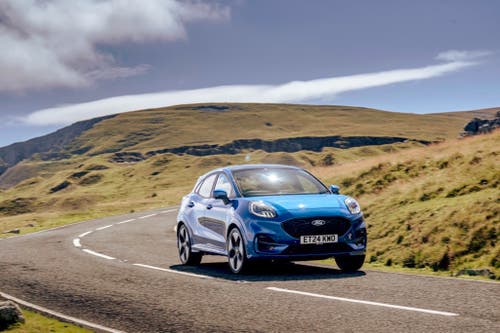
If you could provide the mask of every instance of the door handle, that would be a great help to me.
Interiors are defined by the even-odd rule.
[[[194,202],[192,201],[190,201],[187,205],[187,207],[191,208],[195,206]]]
[[[212,209],[214,207],[210,204],[209,204],[205,207],[208,209]]]

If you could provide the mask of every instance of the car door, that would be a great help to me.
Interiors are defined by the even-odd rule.
[[[206,228],[210,230],[212,242],[212,245],[218,248],[222,251],[226,251],[226,238],[227,226],[229,222],[231,214],[232,206],[231,204],[226,204],[220,199],[214,199],[212,194],[211,198],[207,200],[207,204],[203,221]],[[229,181],[227,176],[222,172],[218,174],[218,175],[214,190],[225,190],[229,198],[234,197],[232,185]]]
[[[200,184],[191,198],[191,200],[188,204],[188,208],[190,209],[190,215],[192,223],[192,232],[195,244],[199,244],[204,245],[212,243],[211,238],[213,238],[212,234],[206,227],[204,222],[205,212],[207,209],[207,205],[212,193],[213,187],[217,178],[217,173],[208,175]]]

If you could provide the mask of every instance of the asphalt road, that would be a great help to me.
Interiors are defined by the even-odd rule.
[[[176,209],[165,209],[144,213],[138,213],[90,221],[40,233],[0,240],[0,291],[59,312],[127,332],[358,332],[500,332],[500,283],[482,282],[378,272],[366,270],[353,274],[343,274],[334,267],[304,263],[259,267],[252,274],[239,276],[230,275],[224,257],[204,256],[201,266],[187,268],[178,265],[174,228],[176,216]]]

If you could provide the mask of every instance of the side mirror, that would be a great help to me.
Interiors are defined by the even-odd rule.
[[[331,193],[334,194],[338,194],[336,195],[340,194],[340,190],[339,186],[334,185],[330,185],[330,189],[329,187]]]
[[[226,206],[230,201],[228,197],[227,192],[223,190],[214,190],[213,192],[213,196],[215,199],[219,199],[223,201]]]

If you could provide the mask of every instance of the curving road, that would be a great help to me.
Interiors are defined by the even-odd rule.
[[[23,236],[0,240],[0,291],[59,312],[118,330],[129,332],[173,332],[177,331],[210,332],[302,332],[306,331],[331,332],[500,332],[500,283],[482,282],[378,272],[366,270],[355,274],[343,274],[335,268],[306,263],[261,267],[250,275],[234,276],[228,272],[224,257],[205,256],[200,267],[183,267],[178,265],[174,229],[176,218],[176,209],[164,209],[155,211],[105,218],[71,225],[57,229]]]

